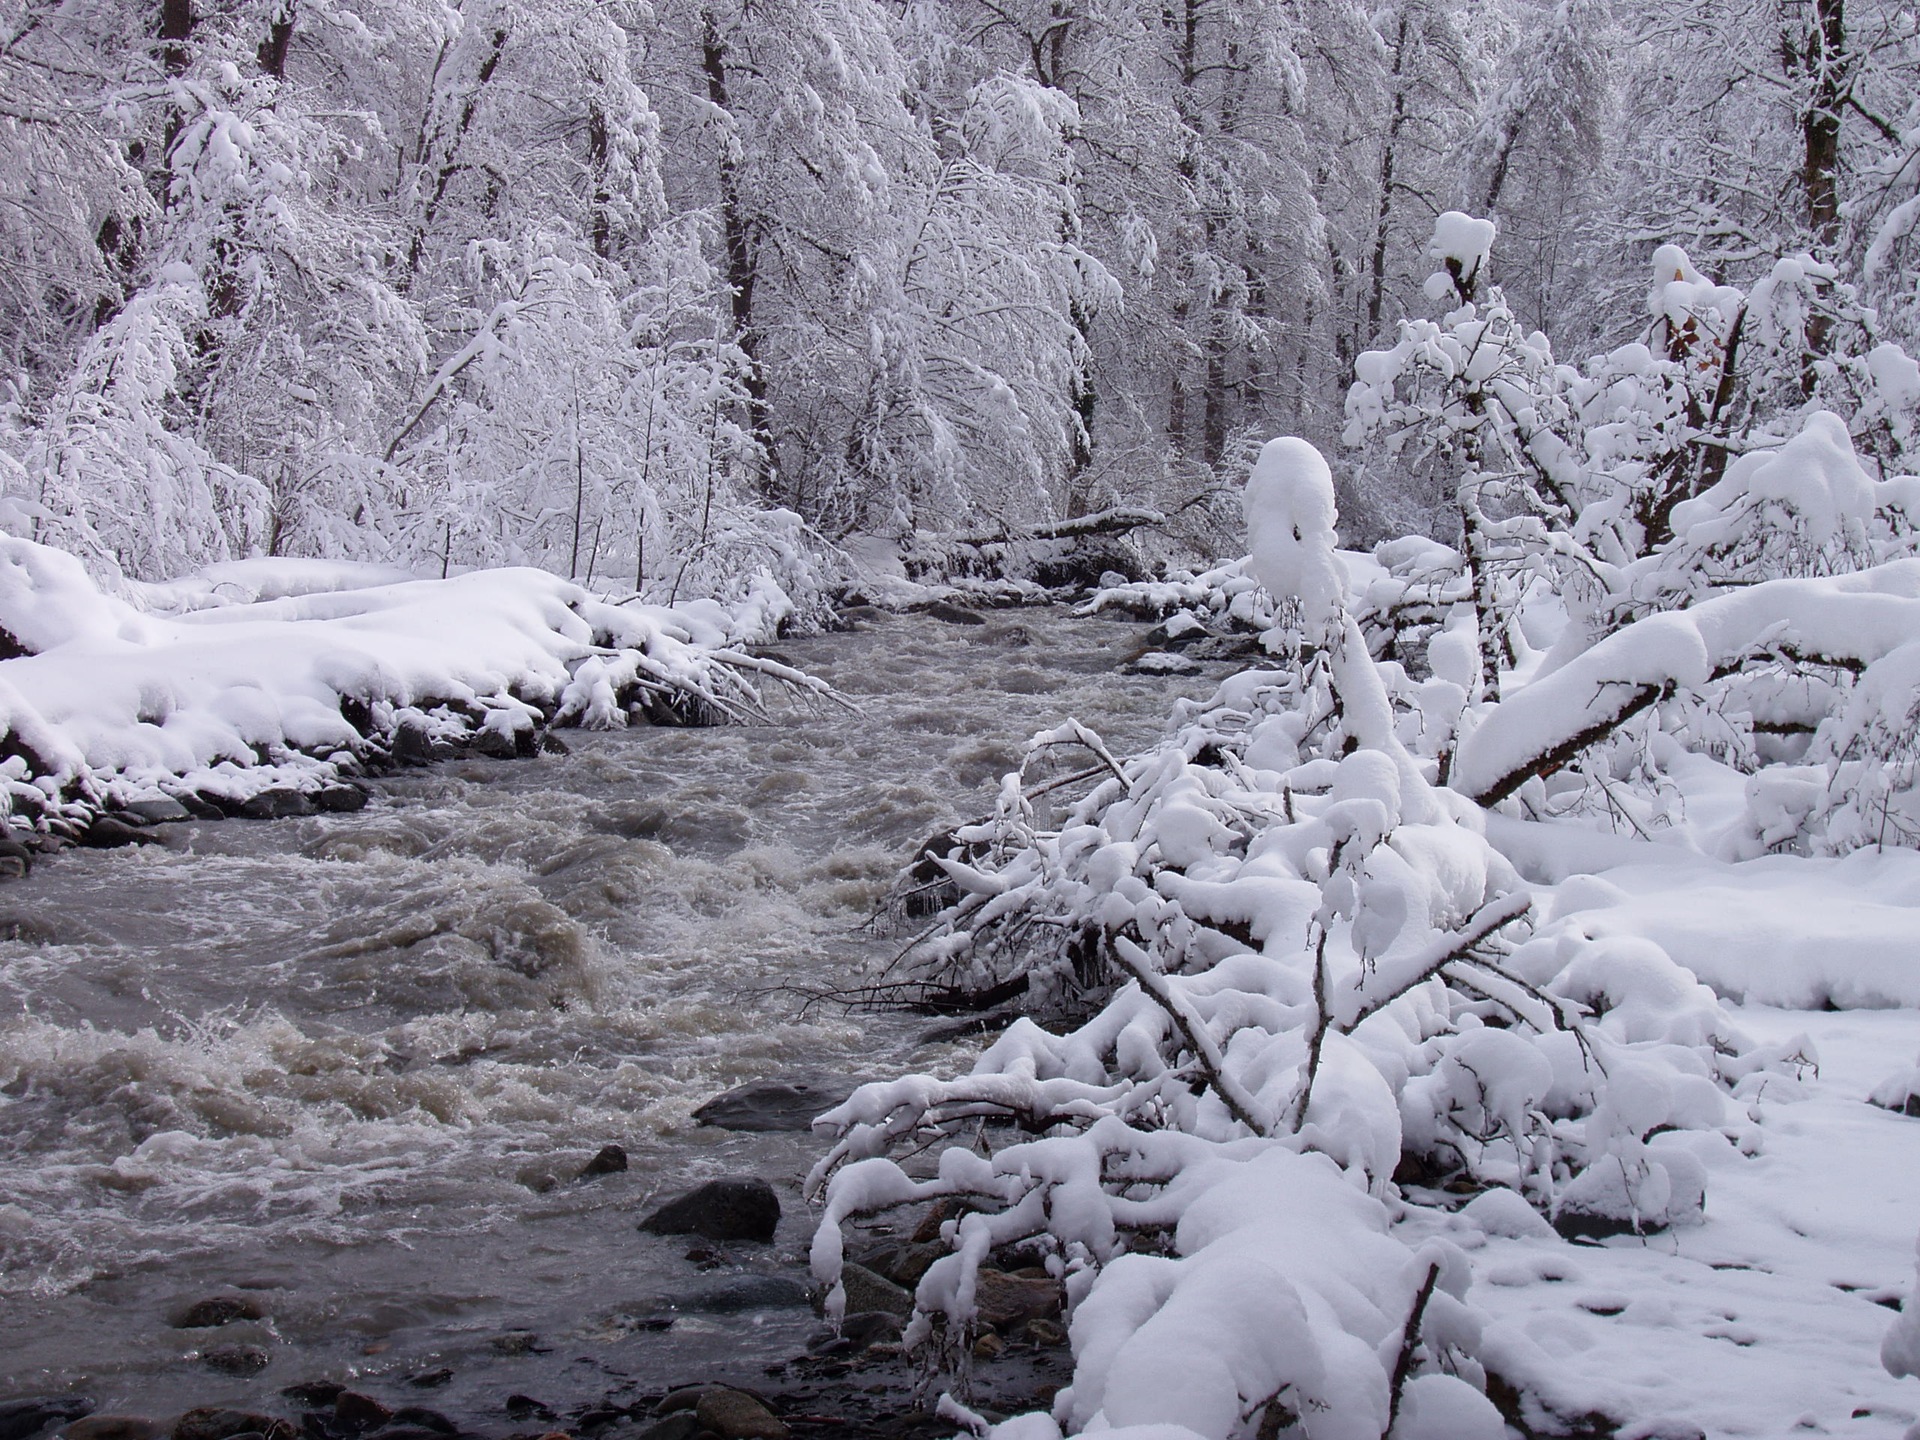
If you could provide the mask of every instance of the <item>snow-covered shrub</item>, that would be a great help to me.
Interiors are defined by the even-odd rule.
[[[1401,738],[1425,713],[1399,706],[1350,612],[1334,547],[1332,487],[1324,460],[1301,441],[1272,442],[1245,493],[1256,574],[1283,618],[1265,640],[1278,663],[1230,677],[1206,703],[1184,705],[1166,742],[1124,762],[1075,721],[1034,738],[1029,758],[1082,750],[1095,788],[1050,824],[1024,771],[1006,778],[995,818],[958,831],[952,852],[933,858],[961,892],[921,951],[925,972],[972,990],[1024,978],[1036,1010],[1098,999],[1098,1011],[1061,1035],[1020,1019],[960,1078],[914,1077],[868,1085],[817,1123],[838,1139],[810,1180],[827,1202],[813,1261],[823,1283],[838,1280],[842,1221],[935,1196],[963,1203],[942,1231],[953,1250],[920,1283],[910,1340],[956,1346],[973,1316],[976,1271],[1012,1247],[1067,1277],[1078,1371],[1053,1416],[1071,1430],[1179,1418],[1217,1440],[1272,1424],[1312,1435],[1382,1435],[1414,1369],[1480,1383],[1471,1314],[1444,1258],[1424,1264],[1385,1236],[1374,1199],[1452,1179],[1470,1188],[1504,1185],[1580,1234],[1664,1228],[1699,1216],[1705,1173],[1691,1153],[1659,1144],[1656,1132],[1719,1126],[1724,1085],[1771,1059],[1734,1034],[1712,996],[1653,944],[1596,943],[1566,922],[1542,923],[1521,880],[1484,838],[1477,806],[1433,782],[1438,765]],[[942,1146],[931,1178],[913,1179],[892,1152]],[[1039,1137],[977,1153],[972,1138],[995,1123]],[[1272,1285],[1245,1285],[1245,1266],[1274,1277]]]

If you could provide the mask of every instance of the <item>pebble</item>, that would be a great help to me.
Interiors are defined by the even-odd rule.
[[[790,1429],[756,1398],[738,1390],[716,1387],[702,1394],[695,1408],[695,1417],[700,1426],[728,1440],[787,1440]]]
[[[782,1212],[776,1195],[765,1181],[756,1177],[728,1177],[706,1183],[662,1206],[640,1222],[639,1229],[655,1234],[698,1234],[712,1241],[743,1240],[765,1243],[772,1240]]]

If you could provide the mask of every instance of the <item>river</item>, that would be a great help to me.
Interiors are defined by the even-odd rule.
[[[565,733],[572,753],[516,762],[462,761],[382,779],[367,810],[345,816],[168,826],[162,845],[54,856],[0,894],[0,1394],[79,1391],[105,1411],[158,1415],[208,1403],[260,1409],[285,1385],[320,1378],[469,1415],[493,1414],[516,1391],[557,1404],[722,1370],[745,1377],[797,1351],[819,1322],[803,1307],[714,1311],[702,1300],[739,1273],[797,1274],[812,1227],[797,1185],[819,1147],[809,1135],[738,1133],[696,1125],[690,1112],[721,1090],[761,1077],[879,1074],[965,1065],[963,1043],[920,1044],[925,1018],[800,1009],[792,989],[856,983],[892,955],[900,940],[864,927],[904,857],[942,823],[982,813],[1027,736],[1074,714],[1124,752],[1157,734],[1176,695],[1204,693],[1221,667],[1187,678],[1121,674],[1146,627],[1047,610],[995,611],[978,627],[871,611],[855,631],[794,639],[778,649],[861,707],[785,711],[777,727]],[[735,1172],[767,1176],[787,1212],[773,1247],[731,1246],[696,1263],[688,1242],[636,1233],[646,1208],[703,1179]],[[214,1330],[173,1328],[182,1307],[213,1295],[239,1295],[261,1314]],[[626,1148],[630,1169],[588,1182],[570,1178],[605,1143]]]

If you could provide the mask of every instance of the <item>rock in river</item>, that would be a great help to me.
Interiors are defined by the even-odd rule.
[[[854,1090],[854,1081],[822,1076],[752,1083],[732,1089],[706,1102],[693,1112],[693,1118],[701,1124],[730,1130],[766,1132],[808,1130],[814,1117],[844,1101]]]
[[[223,1295],[206,1298],[188,1305],[176,1313],[169,1323],[175,1328],[186,1329],[220,1327],[236,1321],[263,1319],[264,1312],[257,1302],[248,1297]]]
[[[657,1234],[697,1234],[716,1241],[741,1240],[771,1242],[782,1212],[776,1195],[765,1181],[756,1177],[727,1177],[706,1183],[662,1206],[640,1222],[640,1230]]]
[[[28,1440],[56,1422],[76,1419],[89,1413],[94,1407],[92,1401],[73,1396],[36,1396],[0,1401],[0,1440]]]
[[[728,1440],[787,1440],[789,1428],[755,1397],[737,1390],[714,1387],[700,1396],[695,1413],[700,1426]]]

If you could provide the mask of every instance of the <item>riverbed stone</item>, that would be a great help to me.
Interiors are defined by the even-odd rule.
[[[238,814],[242,818],[257,820],[272,820],[313,815],[317,808],[311,795],[301,790],[284,787],[276,787],[257,792],[240,803]]]
[[[768,1183],[757,1177],[727,1177],[707,1182],[660,1207],[640,1222],[639,1229],[654,1234],[698,1234],[715,1241],[744,1240],[765,1243],[773,1239],[781,1214],[778,1198]]]
[[[577,1172],[576,1179],[591,1179],[627,1171],[629,1167],[629,1158],[624,1148],[617,1144],[606,1144]]]
[[[77,1420],[94,1410],[94,1402],[79,1396],[29,1396],[0,1401],[0,1440],[28,1440],[56,1422]]]
[[[334,1404],[334,1419],[338,1425],[356,1433],[379,1428],[389,1423],[393,1414],[392,1409],[372,1397],[359,1392],[344,1390],[336,1398]]]
[[[695,1417],[700,1426],[728,1440],[788,1440],[789,1428],[758,1399],[741,1391],[717,1387],[702,1394],[696,1406]]]
[[[271,1354],[262,1346],[234,1344],[211,1347],[201,1351],[198,1358],[202,1364],[222,1374],[242,1377],[257,1374],[271,1363]]]
[[[150,843],[150,838],[139,828],[115,817],[102,815],[94,818],[79,837],[79,843],[86,848],[100,849],[115,848],[129,845]]]
[[[750,1083],[730,1090],[706,1102],[692,1113],[699,1124],[732,1130],[754,1132],[808,1131],[815,1116],[842,1103],[853,1091],[856,1082],[831,1076],[809,1076]]]
[[[0,879],[23,878],[31,872],[33,853],[25,844],[9,835],[0,835]]]
[[[974,611],[944,600],[937,600],[918,607],[925,614],[944,623],[970,626],[987,624],[985,618]]]
[[[639,1431],[633,1440],[692,1440],[702,1427],[694,1412],[690,1409],[670,1414]]]
[[[239,1321],[255,1321],[265,1318],[265,1312],[257,1301],[248,1296],[218,1295],[196,1301],[175,1312],[170,1321],[171,1327],[179,1329],[215,1328]]]
[[[747,1273],[718,1277],[685,1290],[662,1295],[638,1309],[643,1312],[732,1313],[754,1310],[807,1307],[814,1303],[814,1292],[806,1283],[792,1276],[761,1273]]]
[[[121,813],[135,822],[148,825],[183,821],[191,818],[191,812],[177,800],[170,797],[162,797],[133,801],[120,807]]]
[[[1008,1328],[1036,1319],[1049,1318],[1060,1313],[1065,1297],[1060,1282],[1049,1277],[1017,1275],[982,1269],[976,1277],[975,1301],[980,1321],[997,1329]]]
[[[73,1421],[65,1426],[60,1433],[64,1440],[156,1440],[163,1432],[163,1428],[157,1421],[141,1416],[109,1414],[105,1415],[90,1415]]]
[[[332,784],[320,788],[312,794],[313,804],[318,811],[326,813],[350,813],[364,809],[368,803],[368,792],[359,786],[350,784]]]
[[[847,1263],[842,1266],[841,1280],[845,1296],[845,1313],[881,1312],[903,1317],[911,1315],[914,1304],[913,1296],[903,1287],[858,1263]]]
[[[234,1440],[241,1435],[258,1434],[268,1440],[296,1440],[296,1429],[288,1420],[259,1413],[219,1407],[199,1407],[183,1413],[175,1423],[172,1432],[172,1440]]]

